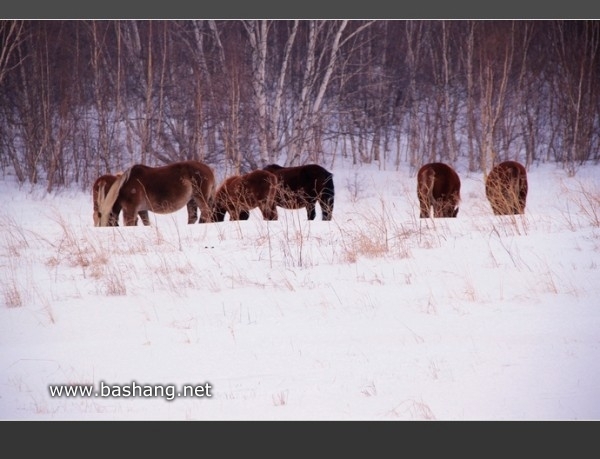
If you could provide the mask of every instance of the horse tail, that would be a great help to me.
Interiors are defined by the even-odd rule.
[[[205,200],[206,200],[208,211],[211,214],[207,216],[206,221],[211,222],[215,221],[216,203],[217,185],[216,178],[213,171],[213,173],[209,175]]]
[[[456,189],[455,193],[456,199],[456,206],[458,206],[461,201],[461,195],[460,178],[457,178]]]
[[[419,202],[420,212],[420,218],[426,218],[430,216],[431,212],[431,208],[434,204],[434,198],[433,191],[436,177],[434,167],[424,165],[419,170],[417,176],[417,194]]]
[[[278,220],[277,203],[277,198],[279,191],[280,186],[280,181],[279,177],[275,173],[270,173],[267,178],[268,190],[266,200],[266,209],[268,209],[268,213],[267,218],[270,220]]]
[[[216,177],[213,175],[210,182],[208,196],[209,203],[211,207],[214,205],[216,197],[217,188],[217,184]]]
[[[214,171],[211,166],[194,160],[193,170],[189,172],[193,187],[195,188],[194,195],[196,205],[200,208],[200,218],[199,222],[204,223],[214,221],[216,201],[215,202],[217,185]]]
[[[435,200],[434,195],[434,187],[436,179],[436,174],[434,168],[430,168],[426,171],[425,184],[426,194],[426,198],[431,206]]]
[[[321,204],[322,208],[323,220],[331,220],[334,206],[335,191],[334,186],[333,175],[332,173],[328,173],[325,179],[323,189],[321,193]]]
[[[528,188],[526,173],[524,169],[518,168],[517,167],[516,172],[517,177],[514,181],[514,191],[515,213],[524,213],[525,204],[527,192],[527,186]]]
[[[108,226],[110,215],[113,207],[118,197],[120,190],[130,177],[131,168],[130,168],[117,178],[117,179],[109,189],[105,196],[103,191],[101,196],[99,192],[98,205],[100,213],[100,217],[99,226]]]
[[[459,210],[459,206],[461,202],[461,192],[460,179],[458,175],[459,174],[456,174],[455,193],[454,191],[455,197],[454,203],[454,208],[452,211],[452,217],[457,217],[458,212]]]

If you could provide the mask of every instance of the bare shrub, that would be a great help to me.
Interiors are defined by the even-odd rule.
[[[364,176],[358,173],[359,172],[354,172],[353,177],[346,177],[346,187],[348,191],[351,203],[356,203],[364,192],[365,188],[365,181]]]

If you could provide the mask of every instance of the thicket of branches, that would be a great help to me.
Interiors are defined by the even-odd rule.
[[[427,161],[463,162],[470,170],[487,172],[496,159],[517,159],[529,164],[539,160],[560,162],[572,173],[582,162],[600,159],[600,23],[596,21],[347,21],[343,20],[115,21],[0,21],[0,169],[13,172],[21,182],[46,182],[48,190],[76,183],[85,188],[100,174],[122,170],[137,162],[155,165],[182,159],[200,159],[224,171],[245,171],[276,161],[289,165],[315,161],[331,166],[341,155],[358,163],[380,162],[384,168],[407,161],[413,168]]]

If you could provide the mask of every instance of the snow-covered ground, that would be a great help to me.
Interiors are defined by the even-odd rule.
[[[331,222],[307,221],[305,212],[279,209],[280,220],[266,223],[255,209],[249,221],[188,225],[185,209],[166,216],[151,214],[152,227],[93,228],[91,194],[71,189],[47,195],[42,188],[16,185],[10,176],[0,180],[0,408],[0,419],[55,420],[78,419],[277,420],[447,420],[600,419],[600,165],[582,166],[572,178],[556,165],[544,164],[529,169],[529,194],[525,216],[494,217],[486,200],[481,174],[460,170],[463,202],[457,219],[419,219],[414,172],[345,167],[333,170],[336,189],[334,216]],[[51,396],[51,391],[67,387],[93,391],[91,396]]]

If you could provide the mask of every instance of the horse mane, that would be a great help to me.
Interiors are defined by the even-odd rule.
[[[278,164],[274,163],[272,164],[270,164],[264,167],[263,166],[263,170],[271,171],[284,169],[284,167]]]
[[[132,168],[130,168],[116,177],[118,178],[109,189],[105,196],[98,196],[98,207],[101,214],[100,222],[100,226],[107,226],[109,220],[110,214],[119,194],[119,192],[124,183],[129,179],[130,173]]]

